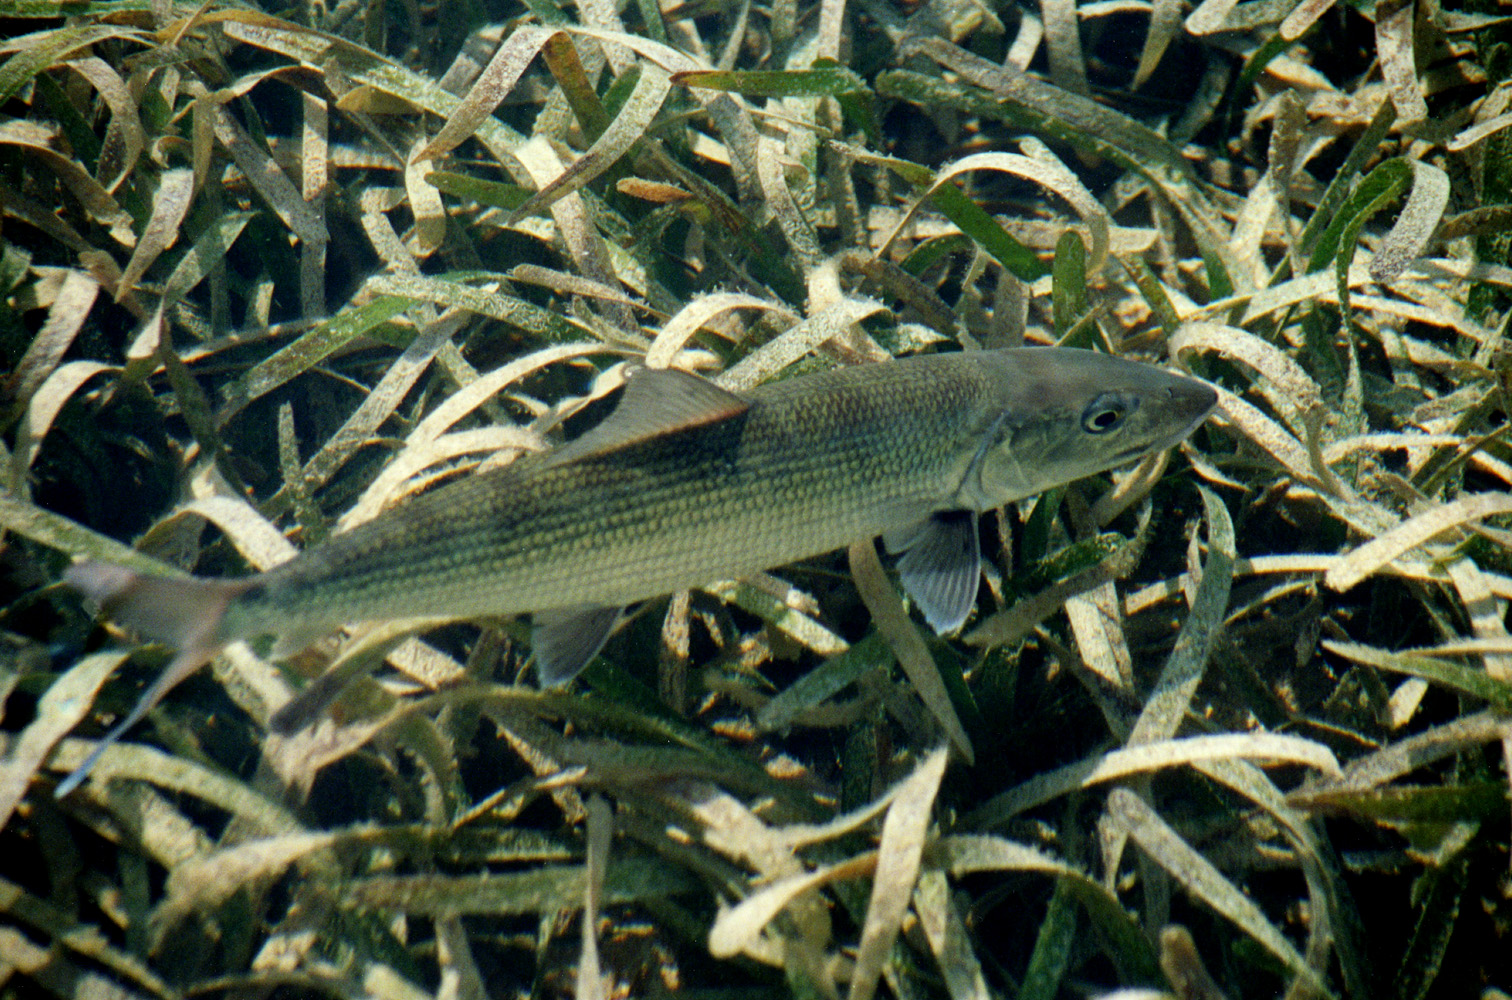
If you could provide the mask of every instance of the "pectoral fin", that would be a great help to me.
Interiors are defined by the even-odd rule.
[[[968,510],[936,512],[919,525],[907,531],[891,533],[884,539],[890,550],[904,553],[897,566],[904,588],[918,605],[929,625],[940,635],[951,633],[962,627],[974,604],[980,579],[980,559],[976,512]]]
[[[539,684],[543,689],[565,684],[578,674],[602,648],[624,611],[621,607],[576,606],[565,608],[534,612],[532,623],[532,647]]]

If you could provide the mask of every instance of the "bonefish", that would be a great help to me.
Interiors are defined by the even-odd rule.
[[[169,688],[233,641],[272,635],[285,641],[274,655],[352,621],[532,613],[532,653],[542,685],[567,682],[599,651],[627,604],[669,592],[753,573],[881,535],[896,553],[901,582],[932,627],[943,635],[961,627],[974,604],[980,575],[977,514],[1172,446],[1190,434],[1214,408],[1217,394],[1207,384],[1144,364],[1080,349],[1022,348],[924,356],[809,375],[734,393],[680,370],[638,369],[629,376],[615,411],[593,430],[554,451],[470,477],[415,498],[268,571],[241,579],[157,578],[101,562],[78,562],[65,577],[112,617],[176,649],[177,655],[131,713],[99,745],[105,746],[144,714]],[[58,789],[65,795],[91,766],[99,750]]]

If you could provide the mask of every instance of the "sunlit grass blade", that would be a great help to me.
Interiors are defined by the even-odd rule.
[[[411,304],[404,298],[390,295],[375,299],[367,304],[344,310],[250,369],[223,391],[216,421],[222,425],[255,400],[297,377],[352,341],[401,314]]]
[[[1224,916],[1278,959],[1297,977],[1325,996],[1332,995],[1319,976],[1279,930],[1253,902],[1134,793],[1126,789],[1115,789],[1109,796],[1109,811],[1146,853],[1192,895]]]

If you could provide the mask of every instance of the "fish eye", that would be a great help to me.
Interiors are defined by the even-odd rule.
[[[1138,405],[1137,398],[1123,393],[1113,392],[1106,392],[1093,399],[1083,412],[1081,420],[1083,429],[1090,434],[1106,434],[1119,428]]]

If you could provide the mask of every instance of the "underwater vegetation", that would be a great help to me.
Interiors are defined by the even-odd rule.
[[[1508,445],[1512,28],[1498,9],[1400,2],[861,0],[255,4],[8,0],[0,15],[0,996],[1057,998],[1139,990],[1177,997],[1502,997],[1511,987],[1512,446]],[[70,792],[54,794],[171,661],[60,581],[81,557],[150,573],[240,577],[267,570],[412,498],[588,437],[614,407],[627,364],[694,371],[734,394],[841,367],[1028,344],[1100,350],[1206,379],[1219,398],[1212,418],[1178,446],[983,514],[980,587],[955,635],[875,542],[637,604],[570,688],[536,687],[526,618],[389,619],[328,634],[287,658],[260,642],[232,644],[163,698]]]

